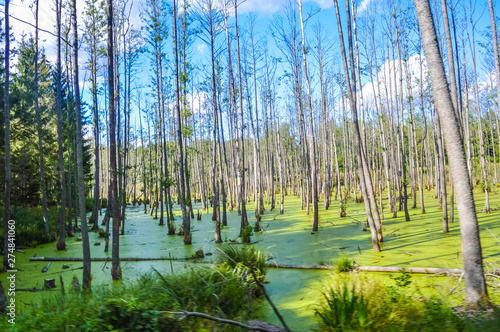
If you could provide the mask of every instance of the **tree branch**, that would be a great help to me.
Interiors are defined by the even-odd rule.
[[[58,36],[55,34],[47,30],[37,27],[31,23],[28,22],[18,18],[11,15],[9,15],[9,17],[21,22],[30,26],[38,30],[49,34],[57,38]],[[58,37],[63,41],[70,47],[72,47],[72,45],[65,39],[61,36],[62,37]],[[4,14],[4,11],[0,11],[0,13]]]
[[[209,315],[204,313],[198,312],[192,312],[182,311],[178,312],[172,311],[157,311],[160,313],[164,313],[185,316],[179,319],[183,319],[186,317],[192,316],[214,321],[219,323],[232,325],[240,327],[249,330],[253,331],[272,332],[276,332],[276,329],[269,329],[267,328],[248,325],[237,321],[226,319],[221,318]]]

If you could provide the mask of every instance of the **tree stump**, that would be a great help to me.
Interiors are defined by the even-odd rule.
[[[75,292],[79,292],[80,290],[80,286],[78,278],[74,275],[73,277],[72,284],[72,288]]]
[[[197,220],[200,221],[202,220],[201,215],[199,210],[198,209],[197,216]]]
[[[49,289],[56,288],[55,281],[55,279],[51,278],[53,279],[44,279],[44,289]]]

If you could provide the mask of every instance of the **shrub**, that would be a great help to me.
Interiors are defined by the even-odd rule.
[[[87,213],[92,211],[94,202],[94,199],[90,197],[87,197],[85,201],[85,208]]]
[[[323,293],[323,302],[316,312],[321,322],[321,331],[458,331],[469,330],[473,331],[480,330],[477,324],[469,329],[464,327],[470,324],[454,314],[450,306],[441,299],[420,297],[416,298],[406,295],[401,287],[388,286],[379,281],[367,280],[364,275],[338,274],[332,278],[333,282]]]
[[[10,218],[16,221],[16,245],[18,248],[25,247],[30,247],[51,242],[56,240],[59,229],[59,206],[50,206],[47,211],[49,226],[49,233],[45,233],[45,227],[43,221],[43,212],[41,207],[30,207],[12,206]],[[0,247],[3,248],[3,227],[0,227]],[[3,217],[3,206],[0,210],[0,213]]]
[[[345,198],[340,201],[339,209],[340,207],[340,217],[346,217],[347,201],[347,199]]]
[[[244,227],[241,232],[241,239],[243,243],[250,243],[251,241],[251,237],[253,234],[253,230],[252,226],[248,225]]]
[[[101,198],[101,208],[107,208],[107,200],[108,202],[107,198]]]
[[[354,269],[354,265],[352,260],[344,253],[345,254],[341,254],[340,256],[335,262],[337,272],[348,272],[353,270]]]
[[[219,249],[220,253],[219,258],[219,263],[227,266],[232,269],[240,268],[243,273],[248,273],[248,268],[251,267],[253,268],[256,274],[259,279],[263,280],[266,272],[266,266],[265,268],[266,258],[266,254],[259,250],[257,250],[252,246],[246,246],[240,249],[237,248],[233,245],[224,245]]]

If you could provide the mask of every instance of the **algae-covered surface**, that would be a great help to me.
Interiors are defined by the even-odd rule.
[[[442,213],[438,208],[432,192],[426,192],[426,214],[420,214],[420,208],[410,210],[411,222],[404,222],[404,212],[398,212],[398,218],[394,218],[386,212],[383,222],[384,241],[381,253],[375,253],[371,248],[370,232],[362,230],[366,222],[363,205],[349,201],[347,208],[347,218],[339,218],[338,202],[332,201],[330,209],[325,211],[321,201],[319,215],[320,219],[319,232],[312,233],[311,215],[307,216],[300,208],[300,200],[292,196],[285,197],[285,213],[281,216],[278,209],[271,211],[267,210],[261,220],[263,231],[252,236],[255,247],[269,253],[269,263],[301,265],[333,264],[339,255],[345,253],[359,265],[412,267],[462,268],[459,222],[450,224],[450,233],[442,233]],[[173,235],[169,236],[167,226],[158,226],[158,220],[143,212],[143,206],[128,206],[126,216],[125,235],[120,237],[120,257],[156,258],[161,257],[183,258],[192,256],[199,249],[212,254],[203,260],[209,262],[217,259],[218,250],[214,240],[215,223],[211,219],[211,215],[203,211],[202,221],[191,220],[193,244],[185,247],[182,236]],[[313,311],[321,301],[321,291],[331,280],[330,271],[278,269],[268,269],[266,289],[291,328],[298,331],[306,331],[319,327]],[[67,251],[58,252],[54,242],[16,252],[17,289],[42,288],[44,278],[56,278],[57,289],[48,292],[16,292],[17,313],[25,310],[42,297],[60,290],[59,275],[63,278],[64,283],[68,288],[74,275],[80,278],[82,262],[53,262],[47,273],[41,273],[47,262],[30,262],[29,257],[82,257],[82,244],[75,238],[67,238]],[[412,275],[412,283],[406,290],[411,293],[446,297],[451,303],[460,304],[463,299],[463,283],[449,296],[450,290],[457,285],[458,277],[435,277]],[[479,213],[482,246],[486,270],[500,265],[500,211],[494,211],[490,214]],[[193,267],[194,263],[179,261],[141,261],[137,262],[121,262],[124,283],[131,282],[143,274],[151,272],[153,268],[163,273],[175,273],[180,270]],[[230,245],[240,246],[238,238],[240,219],[236,211],[228,212],[228,226],[222,229],[222,238]],[[93,285],[113,286],[110,271],[111,262],[92,262]],[[95,233],[90,233],[91,257],[111,257],[111,244],[109,253],[104,253],[104,240]],[[268,304],[263,304],[262,319],[279,325],[278,320]],[[387,273],[371,273],[367,276],[391,284],[395,283]],[[499,288],[490,287],[489,291],[494,302],[500,303]],[[490,193],[491,207],[500,205],[500,193]],[[484,205],[484,195],[475,191],[476,203],[479,211]],[[253,224],[253,201],[247,205],[249,220]],[[175,222],[178,229],[182,223],[177,206]],[[193,209],[202,211],[199,202]],[[2,274],[2,281],[6,286],[6,275]],[[69,269],[62,269],[62,264],[69,265]]]

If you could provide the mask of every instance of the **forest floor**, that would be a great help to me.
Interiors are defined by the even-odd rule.
[[[442,212],[437,209],[437,200],[433,198],[434,191],[425,191],[426,214],[420,214],[420,207],[410,210],[411,222],[404,222],[404,212],[398,212],[398,218],[394,218],[386,212],[383,223],[384,241],[381,252],[376,253],[371,249],[370,232],[361,230],[365,224],[364,205],[350,200],[347,206],[347,218],[339,218],[339,203],[333,200],[329,210],[324,210],[320,200],[320,220],[319,231],[312,234],[311,214],[307,217],[300,207],[300,200],[292,196],[285,196],[285,214],[279,215],[279,201],[273,211],[266,210],[261,222],[262,232],[252,235],[253,246],[270,254],[269,263],[300,265],[333,264],[341,254],[346,254],[358,264],[364,266],[394,266],[404,268],[417,267],[462,268],[459,222],[450,224],[450,233],[442,233]],[[201,221],[192,220],[193,243],[189,246],[184,245],[182,236],[169,236],[167,226],[158,226],[158,220],[143,212],[143,206],[128,206],[124,236],[120,236],[120,257],[158,258],[163,257],[185,258],[191,256],[199,249],[214,255],[204,257],[207,262],[217,259],[218,250],[214,240],[215,223],[211,219],[211,214],[203,214]],[[271,269],[267,273],[266,289],[291,328],[298,331],[305,331],[317,328],[318,322],[314,316],[314,310],[321,302],[321,291],[328,285],[332,271],[280,269]],[[81,241],[77,241],[79,234],[73,238],[67,238],[67,251],[57,252],[55,243],[44,244],[15,253],[17,270],[16,289],[43,288],[44,278],[56,278],[57,288],[50,292],[16,292],[17,309],[19,313],[29,308],[31,304],[49,293],[59,292],[59,275],[63,278],[64,284],[69,286],[74,275],[81,278],[81,262],[53,262],[46,274],[41,272],[48,262],[30,262],[29,257],[82,257]],[[452,304],[457,306],[463,302],[463,281],[450,296],[450,291],[457,285],[458,277],[443,277],[412,275],[410,286],[406,288],[409,293],[418,296],[438,295]],[[484,259],[486,269],[500,266],[500,211],[495,210],[490,214],[478,213]],[[155,269],[163,273],[171,273],[190,268],[194,265],[183,261],[141,261],[137,262],[121,262],[124,283],[133,282],[140,276]],[[113,285],[110,274],[111,262],[92,262],[93,286],[101,285],[108,286]],[[222,239],[232,245],[232,240],[241,241],[238,237],[240,220],[236,211],[228,212],[228,226],[222,229]],[[111,257],[111,244],[109,253],[104,253],[104,240],[95,233],[90,233],[91,257]],[[278,321],[268,304],[264,302],[261,319],[279,325]],[[389,273],[367,273],[369,278],[378,279],[388,284],[395,284]],[[500,190],[490,194],[490,203],[493,210],[500,205]],[[500,287],[489,287],[493,302],[500,304]],[[484,194],[474,191],[478,210],[482,210],[484,206]],[[253,202],[246,205],[250,223],[254,223]],[[176,205],[175,222],[178,230],[182,222]],[[1,274],[0,279],[6,286],[6,274]],[[202,207],[199,202],[194,208],[195,213]],[[70,266],[63,270],[62,264]]]

